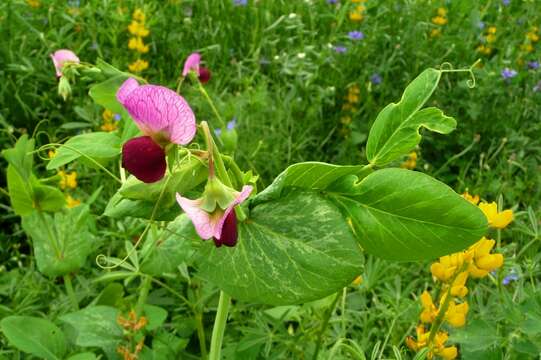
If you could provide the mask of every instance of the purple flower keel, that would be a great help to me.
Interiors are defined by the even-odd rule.
[[[164,150],[159,145],[154,142],[150,136],[143,136],[131,139],[123,145],[122,154],[122,166],[138,179],[146,183],[153,183],[163,178],[166,170],[166,158]]]

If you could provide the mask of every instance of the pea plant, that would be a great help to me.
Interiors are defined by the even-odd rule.
[[[362,272],[365,253],[395,261],[417,261],[433,259],[462,250],[477,242],[487,232],[487,220],[482,211],[443,183],[423,173],[392,166],[421,142],[421,128],[447,135],[456,128],[456,120],[435,107],[425,106],[444,74],[458,70],[429,68],[423,71],[406,88],[399,102],[389,104],[377,115],[366,142],[366,164],[338,165],[314,161],[291,164],[269,186],[260,190],[257,173],[240,167],[235,160],[236,129],[224,121],[204,85],[211,71],[201,66],[199,53],[189,57],[175,91],[119,70],[100,59],[95,65],[82,62],[72,53],[65,50],[53,56],[59,78],[59,93],[67,99],[77,78],[89,85],[89,95],[96,104],[119,115],[118,130],[82,133],[60,143],[51,143],[35,149],[35,140],[25,135],[20,138],[14,148],[5,150],[9,196],[14,210],[22,219],[22,227],[31,240],[38,270],[50,279],[62,278],[73,311],[58,318],[63,328],[46,319],[23,316],[8,316],[0,324],[9,341],[20,350],[46,359],[74,358],[95,358],[91,352],[75,353],[73,348],[100,348],[109,358],[118,353],[127,358],[164,351],[157,341],[149,342],[150,331],[161,327],[168,315],[162,308],[147,303],[149,293],[154,286],[177,294],[184,307],[187,302],[183,295],[163,281],[177,277],[214,284],[220,291],[210,347],[206,345],[200,305],[188,305],[196,321],[202,357],[219,360],[231,299],[258,304],[285,305],[304,303],[339,292]],[[46,178],[39,178],[35,171],[34,156],[51,150],[55,156],[45,159],[47,170],[59,170],[74,161],[101,171],[104,182],[114,182],[118,188],[102,214],[91,214],[90,205],[102,195],[99,189],[84,203],[68,207],[63,193]],[[71,285],[80,268],[93,266],[97,282],[111,285],[118,281],[136,285],[128,315],[112,304],[104,305],[96,300],[81,305]],[[115,246],[93,259],[89,256],[96,247],[95,229],[103,218],[118,220],[141,219],[145,226],[136,239],[125,242],[124,251]],[[181,94],[184,86],[194,86],[214,116],[210,119],[200,119]]]

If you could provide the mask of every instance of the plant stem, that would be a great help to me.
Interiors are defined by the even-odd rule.
[[[64,283],[66,290],[67,294],[69,298],[73,308],[76,312],[79,308],[77,298],[74,291],[71,280],[71,275],[67,274],[63,276]]]
[[[317,360],[318,355],[320,350],[323,339],[323,336],[328,325],[330,319],[333,313],[337,303],[341,295],[341,292],[337,292],[336,296],[328,310],[323,321],[321,329],[318,335],[318,338],[315,352],[314,353],[313,360]]]
[[[145,305],[151,286],[152,278],[150,275],[142,275],[142,283],[140,292],[137,304],[136,305],[135,311],[138,317],[142,314],[144,305]]]
[[[210,348],[209,360],[219,360],[220,358],[221,349],[223,338],[224,333],[227,320],[230,302],[231,297],[224,292],[220,290],[220,295],[219,302],[214,324]]]
[[[221,128],[225,128],[226,124],[217,110],[214,104],[214,103],[204,88],[202,84],[198,80],[198,88],[209,104],[212,110],[219,122]]]
[[[202,318],[202,313],[198,310],[195,314],[196,325],[201,355],[201,360],[206,360],[208,356],[207,352],[205,334]]]

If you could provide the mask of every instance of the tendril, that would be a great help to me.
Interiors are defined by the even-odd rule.
[[[440,70],[442,73],[449,72],[466,72],[470,74],[470,79],[468,79],[466,83],[467,85],[470,89],[475,87],[476,85],[476,78],[473,70],[481,61],[481,59],[477,59],[469,68],[455,69],[454,68],[452,64],[448,62],[445,62],[440,65]]]

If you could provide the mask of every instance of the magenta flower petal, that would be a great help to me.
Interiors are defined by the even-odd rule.
[[[154,85],[145,85],[139,86],[135,80],[130,78],[126,80],[117,92],[117,99],[127,110],[140,129],[145,135],[150,136],[162,146],[169,142],[183,145],[189,143],[195,135],[196,131],[196,125],[194,113],[184,98],[173,91],[165,87]]]
[[[69,62],[80,63],[80,60],[75,53],[70,50],[64,49],[55,51],[51,56],[53,63],[55,67],[57,77],[61,77],[62,73],[61,71],[65,63],[65,62]]]
[[[193,53],[189,55],[184,64],[183,73],[182,71],[182,76],[186,77],[191,70],[195,70],[198,75],[199,73],[199,67],[201,59],[201,55],[198,53]]]
[[[202,201],[201,199],[192,200],[183,197],[177,193],[176,198],[180,206],[193,223],[196,231],[202,239],[216,238],[215,243],[218,246],[222,244],[229,246],[234,246],[237,239],[236,216],[230,215],[233,211],[235,206],[246,200],[254,188],[246,184],[236,196],[234,200],[224,212],[218,211],[212,214],[210,214],[200,208]],[[222,240],[222,232],[225,236]]]
[[[207,83],[209,81],[211,77],[211,73],[209,69],[205,67],[200,67],[199,72],[199,81],[203,84]]]
[[[146,183],[151,183],[162,179],[165,174],[166,168],[166,155],[163,149],[148,136],[142,136],[131,139],[124,144],[122,150],[122,166],[126,169],[138,179]]]

